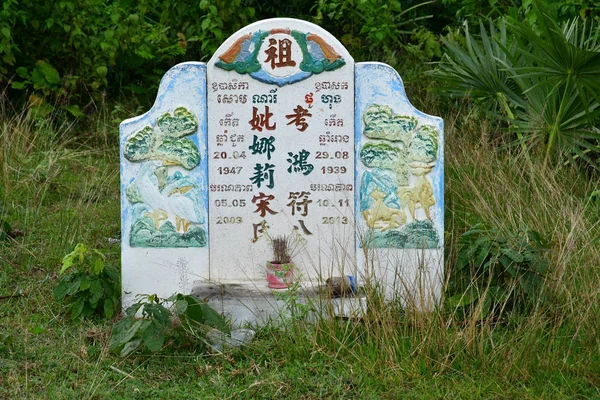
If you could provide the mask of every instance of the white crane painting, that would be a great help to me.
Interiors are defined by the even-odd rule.
[[[128,199],[134,204],[133,213],[133,219],[130,242],[133,247],[203,247],[205,243],[205,233],[201,225],[205,223],[206,219],[202,206],[202,195],[200,190],[190,177],[183,175],[179,170],[168,176],[168,168],[155,161],[150,161],[143,164],[136,178],[126,189]]]

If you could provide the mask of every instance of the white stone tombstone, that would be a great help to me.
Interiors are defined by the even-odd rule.
[[[337,39],[314,24],[294,19],[272,19],[254,23],[233,34],[218,50],[208,63],[184,63],[172,68],[163,78],[156,103],[148,113],[121,124],[122,251],[124,308],[140,293],[156,293],[164,297],[176,292],[188,292],[192,280],[226,283],[265,283],[265,263],[271,260],[270,239],[284,234],[291,238],[298,251],[293,254],[297,275],[305,282],[323,280],[331,276],[351,275],[359,280],[373,278],[385,284],[390,297],[398,294],[424,300],[438,298],[443,267],[443,121],[415,110],[406,97],[400,76],[389,66],[379,63],[356,63]]]
[[[306,279],[342,274],[341,266],[345,266],[345,274],[355,274],[354,239],[354,156],[354,60],[339,41],[322,29],[307,22],[288,19],[274,19],[255,23],[244,28],[228,39],[217,51],[207,65],[208,87],[208,121],[210,245],[210,278],[217,281],[264,280],[266,261],[272,260],[268,237],[291,235],[300,251],[292,256],[297,266],[297,274]]]

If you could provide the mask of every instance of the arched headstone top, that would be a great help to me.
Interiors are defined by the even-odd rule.
[[[302,81],[314,75],[325,74],[344,68],[353,69],[354,60],[342,44],[332,35],[317,25],[305,21],[286,18],[276,18],[257,22],[243,28],[235,33],[221,45],[208,63],[209,68],[214,67],[247,75],[263,83],[282,86]]]

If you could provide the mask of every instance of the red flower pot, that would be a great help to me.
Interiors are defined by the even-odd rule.
[[[292,285],[294,278],[294,271],[295,267],[294,263],[285,263],[283,264],[271,262],[267,262],[266,267],[266,274],[267,278],[268,286],[273,289],[283,289],[288,288]]]

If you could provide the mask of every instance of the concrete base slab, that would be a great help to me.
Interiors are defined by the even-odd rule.
[[[360,318],[366,311],[366,298],[360,296],[352,297],[328,298],[328,293],[326,287],[310,282],[304,282],[296,289],[270,289],[266,282],[216,282],[196,281],[190,295],[207,302],[210,306],[230,320],[234,329],[250,325],[254,327],[263,326],[269,323],[279,324],[292,317],[294,312],[305,312],[298,309],[303,306],[308,306],[306,318],[314,320],[320,316],[329,317]]]

